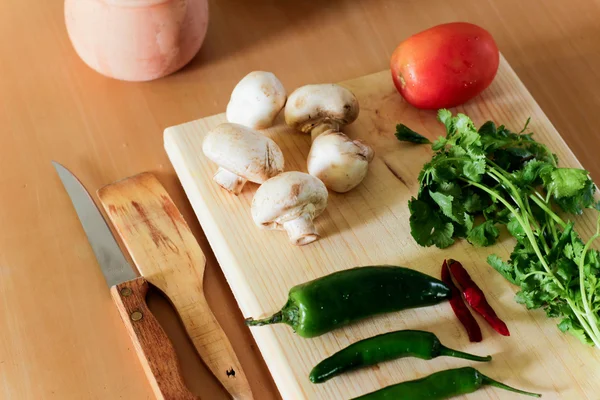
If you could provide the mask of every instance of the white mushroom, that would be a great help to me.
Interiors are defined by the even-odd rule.
[[[352,140],[342,133],[334,130],[329,130],[320,135],[314,140],[307,159],[308,172],[322,181],[326,187],[336,192],[343,193],[352,189],[358,185],[365,177],[367,173],[369,164],[372,160],[374,156],[373,150],[368,146],[359,140]]]
[[[273,140],[261,134],[239,124],[223,123],[209,132],[203,142],[203,152],[209,159],[218,164],[219,168],[213,178],[219,185],[236,195],[240,193],[247,180],[257,183],[262,183],[283,171],[284,165],[284,159],[280,148]]]
[[[253,199],[251,211],[254,222],[261,227],[267,229],[286,230],[293,245],[306,245],[316,240],[320,237],[312,221],[327,207],[328,192],[324,184],[316,178],[306,173],[293,171],[285,172],[270,179],[260,186]]]
[[[284,105],[286,101],[286,91],[282,84],[273,73],[261,71],[254,71],[245,76],[235,87],[232,92],[230,100],[227,106],[226,115],[228,122],[240,124],[255,129],[264,129],[272,126],[273,121]]]
[[[351,91],[337,84],[315,84],[301,87],[295,90],[289,97],[285,109],[285,119],[287,124],[293,128],[311,134],[313,140],[320,134],[330,129],[338,130],[343,126],[352,123],[357,117],[359,113],[359,105],[357,99]]]

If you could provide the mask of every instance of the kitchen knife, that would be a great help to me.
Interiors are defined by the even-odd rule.
[[[138,356],[157,399],[162,400],[198,400],[199,398],[190,392],[185,385],[174,348],[164,331],[147,306],[145,299],[150,286],[144,277],[137,277],[119,247],[104,219],[88,192],[73,174],[60,164],[52,162],[72,202],[110,289],[111,294],[122,319],[133,342]]]

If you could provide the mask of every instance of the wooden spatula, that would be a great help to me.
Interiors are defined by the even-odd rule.
[[[140,272],[149,282],[164,292],[171,301],[179,314],[184,325],[201,358],[234,399],[252,399],[251,391],[246,377],[228,339],[211,311],[204,295],[203,280],[206,258],[187,224],[164,188],[152,173],[143,173],[106,186],[98,190],[98,196],[115,228]]]

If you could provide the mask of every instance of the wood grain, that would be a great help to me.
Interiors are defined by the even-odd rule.
[[[111,287],[111,294],[116,305],[122,320],[125,325],[157,400],[200,400],[188,390],[182,378],[181,369],[175,351],[166,334],[147,306],[146,299],[150,285],[146,279],[141,277]]]
[[[600,23],[600,0],[453,0],[314,0],[292,1],[270,0],[211,0],[209,30],[202,50],[186,69],[155,82],[134,84],[107,79],[88,68],[75,54],[64,27],[63,0],[2,0],[0,8],[0,188],[0,398],[10,400],[111,400],[115,399],[146,400],[153,396],[71,203],[49,162],[54,159],[71,168],[91,192],[106,184],[143,171],[154,171],[167,189],[198,240],[206,256],[205,293],[212,310],[231,341],[257,398],[269,400],[279,396],[248,329],[243,326],[243,317],[163,149],[162,131],[167,127],[224,111],[232,88],[250,70],[273,71],[289,89],[311,82],[332,82],[345,80],[385,69],[395,45],[410,35],[439,23],[462,20],[479,24],[490,31],[517,74],[585,167],[600,180],[599,136],[600,116]],[[569,358],[579,359],[579,351],[574,349]]]
[[[151,173],[142,173],[106,186],[98,190],[98,196],[119,236],[123,242],[141,274],[168,297],[177,311],[193,343],[203,360],[231,395],[236,399],[252,399],[252,394],[246,376],[227,337],[212,313],[204,295],[203,280],[206,258],[183,217],[158,179]]]
[[[225,121],[223,114],[166,129],[165,147],[245,317],[260,317],[271,314],[282,307],[292,286],[340,270],[356,266],[386,264],[407,266],[437,277],[444,258],[460,260],[484,291],[492,306],[509,326],[512,336],[508,338],[498,335],[483,321],[483,341],[473,345],[455,318],[448,304],[376,317],[313,339],[301,339],[286,325],[251,328],[252,333],[284,399],[348,399],[401,381],[415,379],[446,368],[466,365],[464,361],[446,359],[430,362],[399,360],[339,377],[320,385],[311,384],[307,374],[319,361],[351,343],[381,333],[402,329],[421,329],[435,332],[447,346],[476,354],[493,354],[494,362],[478,367],[486,374],[511,385],[542,393],[548,399],[595,399],[600,388],[600,369],[588,367],[600,363],[600,351],[589,349],[572,336],[563,334],[555,327],[558,322],[547,319],[542,311],[530,312],[513,300],[516,289],[485,263],[486,258],[492,251],[505,258],[514,244],[508,236],[493,248],[476,248],[463,241],[446,250],[421,247],[411,238],[407,202],[418,190],[417,176],[422,166],[431,156],[431,148],[398,142],[393,134],[396,124],[401,122],[433,140],[445,132],[434,111],[420,111],[411,107],[396,93],[389,71],[385,71],[342,83],[356,94],[362,109],[357,121],[344,129],[351,138],[363,140],[374,148],[376,155],[367,177],[360,186],[345,195],[330,192],[327,210],[314,221],[323,238],[313,244],[300,247],[290,245],[284,232],[259,230],[250,216],[250,203],[258,185],[248,184],[239,196],[232,196],[211,181],[217,166],[202,154],[202,139],[208,130]],[[489,118],[518,132],[529,116],[537,139],[547,144],[555,151],[564,166],[581,166],[503,57],[498,74],[492,85],[481,96],[456,110],[470,115],[478,126]],[[280,119],[279,124],[263,132],[277,142],[283,151],[287,170],[305,171],[310,138],[287,127]],[[473,399],[499,398],[512,399],[520,396],[489,388],[467,397]],[[578,230],[588,237],[595,227],[594,214],[578,220]]]

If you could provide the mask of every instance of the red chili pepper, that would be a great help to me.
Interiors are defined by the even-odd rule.
[[[509,330],[504,322],[498,317],[493,309],[488,303],[483,292],[475,283],[471,278],[468,273],[460,263],[454,260],[449,260],[449,267],[452,275],[456,280],[458,284],[462,289],[463,295],[467,303],[487,321],[491,326],[495,330],[502,335],[506,336],[510,336]]]
[[[444,260],[441,273],[442,281],[451,288],[451,293],[450,304],[456,316],[465,328],[468,334],[470,342],[480,342],[482,339],[482,334],[479,326],[477,322],[470,312],[461,295],[460,291],[452,280],[446,260]]]

